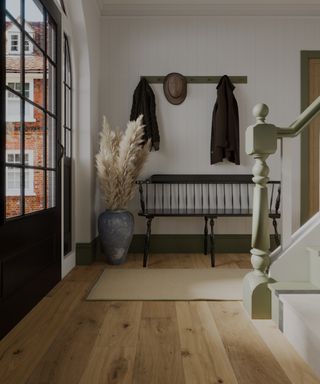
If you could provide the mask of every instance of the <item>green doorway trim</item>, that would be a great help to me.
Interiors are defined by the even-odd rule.
[[[300,185],[301,201],[300,224],[302,225],[309,219],[308,215],[309,207],[309,169],[308,159],[309,147],[309,130],[307,129],[302,132],[301,137],[301,180]],[[316,59],[320,58],[320,51],[316,50],[312,50],[308,51],[303,50],[301,53],[301,113],[310,104],[309,99],[309,59]]]

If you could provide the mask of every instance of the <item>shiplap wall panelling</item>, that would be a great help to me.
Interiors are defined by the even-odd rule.
[[[164,96],[161,85],[152,85],[157,100],[157,113],[161,136],[160,151],[152,152],[143,174],[161,173],[251,173],[252,161],[244,152],[244,138],[246,127],[254,122],[251,109],[258,102],[266,102],[270,108],[269,122],[284,126],[292,122],[300,113],[300,49],[319,49],[318,37],[320,33],[319,18],[278,17],[211,17],[103,17],[102,21],[101,114],[106,114],[112,125],[125,126],[130,114],[132,95],[141,75],[163,75],[175,71],[187,75],[248,75],[248,84],[236,84],[235,95],[238,101],[240,113],[240,136],[241,166],[225,162],[211,167],[209,160],[212,110],[216,97],[215,85],[188,85],[188,96],[182,105],[176,106],[169,104]],[[196,219],[161,219],[154,222],[153,233],[199,233],[202,229],[203,222]],[[216,229],[216,233],[250,233],[251,227],[250,219],[219,219]],[[296,207],[299,200],[299,138],[288,144],[295,155],[292,159],[293,179],[293,199]],[[277,180],[281,176],[280,150],[269,159],[270,177]],[[136,217],[136,233],[144,233],[145,221]],[[137,212],[138,203],[137,198],[129,207]],[[296,209],[295,220],[300,216]]]

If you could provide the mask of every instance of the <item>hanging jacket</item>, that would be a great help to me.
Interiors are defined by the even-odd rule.
[[[220,80],[217,86],[217,99],[213,109],[212,122],[211,145],[211,164],[215,164],[222,161],[225,158],[234,163],[240,165],[239,146],[239,119],[237,102],[233,94],[234,86],[228,76],[224,75]]]
[[[144,138],[145,142],[149,139],[151,139],[151,145],[156,151],[159,150],[159,145],[160,139],[157,121],[156,116],[156,110],[155,97],[152,89],[148,83],[146,79],[142,78],[139,83],[134,92],[133,99],[132,107],[130,116],[130,120],[136,120],[140,114],[143,114],[143,122],[145,126],[145,133]]]

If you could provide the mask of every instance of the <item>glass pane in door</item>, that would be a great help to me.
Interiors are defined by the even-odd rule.
[[[49,112],[55,113],[56,111],[56,85],[55,87],[56,81],[56,69],[54,65],[52,65],[48,60],[47,65],[47,108]]]
[[[30,213],[38,211],[45,209],[45,197],[44,193],[45,189],[45,171],[31,168],[25,168],[24,172],[25,180],[25,187],[24,191],[25,197],[25,214]]]
[[[50,116],[48,116],[47,119],[47,167],[50,168],[55,168],[56,160],[56,120]]]
[[[6,18],[6,53],[5,57],[6,65],[6,83],[8,86],[8,83],[19,84],[21,85],[21,72],[22,64],[20,52],[21,42],[21,37],[22,39],[21,33],[17,26],[13,23],[11,19]],[[15,87],[12,88],[16,91]]]
[[[65,101],[66,106],[65,115],[65,126],[69,128],[71,128],[71,111],[72,106],[71,103],[71,90],[70,88],[66,86],[65,95],[66,100]]]
[[[66,157],[71,158],[71,144],[72,146],[71,139],[71,130],[67,129],[65,129],[65,153]]]
[[[22,151],[22,125],[23,93],[21,77],[22,71],[21,48],[22,35],[19,28],[10,17],[6,17],[6,48],[5,55],[6,83],[7,89],[5,94],[6,118],[6,135],[5,158],[6,165],[5,170],[5,193],[6,197],[5,212],[5,218],[8,219],[22,215],[22,159],[21,155]],[[10,0],[5,3],[8,10],[18,24],[21,23],[21,15],[20,0]]]
[[[44,167],[45,141],[45,115],[43,111],[37,108],[30,103],[25,102],[25,140],[24,144],[25,146],[25,151],[32,151],[33,162],[29,166],[39,166]]]
[[[25,82],[27,86],[29,91],[26,95],[26,97],[41,107],[45,107],[44,78],[44,56],[40,49],[29,39],[27,37],[25,40],[25,54],[24,58],[25,62]]]
[[[22,177],[22,172],[21,168],[15,167],[6,166],[6,219],[8,219],[22,215],[21,193]],[[7,152],[6,156],[13,164],[17,154],[11,152],[9,153]]]
[[[21,1],[19,0],[6,0],[6,10],[19,22],[21,22]]]
[[[25,16],[26,28],[25,26],[26,31],[37,44],[43,49],[45,49],[45,29],[44,10],[42,5],[40,1],[36,0],[25,0]],[[28,51],[28,47],[26,45],[26,51]]]
[[[6,114],[7,118],[6,125],[6,150],[11,150],[20,151],[22,143],[21,142],[21,130],[22,132],[20,116],[22,107],[22,103],[21,98],[17,97],[13,94],[7,90],[6,95]]]
[[[52,208],[56,206],[56,172],[54,171],[47,171],[47,208]]]
[[[48,56],[54,61],[52,62],[56,62],[56,28],[55,23],[51,20],[50,16],[47,23],[47,50]]]

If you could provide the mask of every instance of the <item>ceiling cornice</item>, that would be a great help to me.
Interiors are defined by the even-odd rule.
[[[159,4],[103,4],[101,0],[101,12],[103,16],[320,16],[320,4],[246,4]]]

